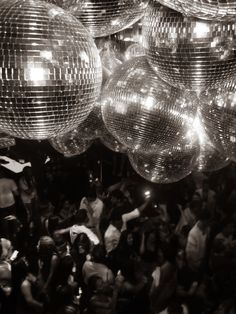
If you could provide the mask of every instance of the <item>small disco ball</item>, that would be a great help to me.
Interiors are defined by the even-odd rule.
[[[170,84],[179,88],[199,91],[210,87],[214,87],[219,85],[227,79],[232,77],[236,70],[236,34],[235,29],[236,25],[235,21],[228,22],[210,21],[202,20],[191,17],[186,17],[179,13],[152,1],[145,14],[143,21],[143,42],[149,62],[161,78]]]
[[[130,149],[139,150],[146,152],[153,152],[159,149],[163,149],[168,148],[185,137],[186,131],[193,122],[196,111],[197,104],[194,93],[184,92],[169,85],[160,79],[154,71],[150,67],[148,63],[144,57],[137,57],[126,62],[112,75],[104,87],[101,95],[102,111],[103,118],[105,125],[110,133],[122,144]]]
[[[194,170],[204,172],[209,172],[216,171],[223,168],[227,166],[231,161],[229,157],[225,156],[217,150],[215,146],[210,139],[208,135],[207,135],[202,122],[203,119],[200,113],[201,112],[198,112],[193,124],[194,128],[198,135],[200,147],[200,152],[197,158],[195,168]]]
[[[80,138],[82,138],[86,140],[92,140],[97,138],[103,135],[105,131],[105,128],[102,117],[101,108],[100,102],[96,102],[96,103],[93,109],[90,113],[88,117],[79,125],[77,129],[80,136]]]
[[[165,150],[160,150],[149,154],[137,151],[129,151],[128,156],[131,164],[134,170],[141,176],[147,180],[156,183],[163,184],[176,182],[182,179],[191,173],[194,168],[199,151],[199,146],[198,139],[196,133],[189,130],[189,139],[184,141]]]
[[[203,120],[204,127],[208,136],[217,149],[223,154],[233,160],[236,160],[236,78],[217,89],[208,90],[201,93],[199,97],[200,99],[200,103],[201,113]]]
[[[0,149],[6,148],[10,147],[15,146],[16,142],[14,138],[4,133],[0,132]]]
[[[100,138],[101,143],[109,149],[115,152],[124,153],[126,153],[127,149],[123,144],[122,144],[114,137],[108,132],[106,131]]]
[[[148,0],[46,0],[58,5],[67,10],[80,20],[83,24],[89,31],[93,37],[100,37],[105,36],[116,33],[128,27],[138,21],[143,15],[148,3]]]
[[[100,58],[94,42],[92,38],[81,23],[75,18],[60,8],[38,0],[10,0],[0,2],[0,36],[1,48],[0,60],[1,64],[0,75],[0,82],[1,86],[0,93],[0,128],[10,135],[26,139],[46,139],[67,132],[83,121],[89,114],[100,91],[102,75]]]
[[[162,4],[182,13],[187,16],[192,16],[203,19],[211,20],[234,20],[236,17],[236,0],[193,0],[195,1],[189,0],[157,0]]]
[[[74,130],[60,136],[55,137],[49,140],[49,141],[53,148],[62,154],[66,157],[70,157],[82,154],[83,153],[91,146],[92,142],[91,140],[86,140],[82,138],[81,138],[80,134],[77,129]]]

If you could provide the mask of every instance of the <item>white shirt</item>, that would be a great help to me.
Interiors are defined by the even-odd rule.
[[[89,202],[91,209],[92,207],[93,212],[92,216],[93,220],[93,222],[95,221],[97,224],[99,220],[102,213],[104,204],[103,203],[99,198],[96,198],[95,201],[91,202]],[[83,197],[80,203],[80,209],[86,209],[88,212],[88,208],[86,202],[86,197]],[[92,225],[94,224],[91,222],[89,223]]]
[[[104,235],[104,242],[107,254],[113,250],[117,247],[118,244],[120,239],[121,233],[116,227],[111,224],[110,224],[106,231]]]
[[[11,206],[15,204],[14,192],[17,192],[17,186],[14,180],[6,178],[0,178],[0,208],[6,208]]]
[[[202,262],[205,256],[206,250],[206,244],[208,233],[209,232],[203,233],[198,226],[198,223],[196,223],[189,233],[186,246],[186,256],[188,263],[191,268],[195,270],[198,269]]]
[[[128,213],[122,215],[122,218],[123,224],[120,232],[114,225],[110,224],[104,235],[105,248],[106,248],[107,253],[108,253],[115,249],[117,246],[119,242],[121,233],[122,231],[126,230],[127,226],[127,222],[134,219],[138,218],[140,215],[140,213],[138,209],[134,209],[134,210]]]
[[[100,241],[99,240],[95,233],[85,226],[83,225],[73,225],[70,229],[69,234],[70,232],[70,237],[72,245],[73,244],[78,235],[82,233],[85,233],[93,244],[95,245],[99,244]]]

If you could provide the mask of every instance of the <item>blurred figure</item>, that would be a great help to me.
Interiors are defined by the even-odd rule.
[[[3,173],[0,173],[0,236],[5,237],[7,236],[8,232],[7,225],[5,221],[5,218],[10,215],[15,215],[16,213],[16,201],[19,194],[17,185],[16,184],[14,180],[7,178],[3,177]]]

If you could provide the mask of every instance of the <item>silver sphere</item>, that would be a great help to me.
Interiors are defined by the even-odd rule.
[[[16,143],[14,138],[4,133],[0,132],[0,149],[6,148],[10,147],[15,146]]]
[[[200,94],[200,104],[201,112],[205,129],[210,139],[219,151],[226,156],[233,160],[236,160],[236,78],[231,81],[220,88],[206,91]]]
[[[79,136],[83,139],[88,140],[92,140],[97,138],[103,135],[105,131],[105,127],[103,122],[101,110],[101,106],[100,102],[96,102],[96,103],[93,109],[90,113],[89,115],[77,128]]]
[[[93,37],[100,37],[105,36],[116,33],[128,27],[133,24],[140,19],[143,15],[148,3],[148,0],[48,0],[48,1],[58,5],[67,10],[80,20],[83,24],[89,31]]]
[[[203,119],[199,111],[193,123],[193,125],[198,135],[200,147],[200,152],[197,158],[195,167],[194,171],[205,172],[209,172],[216,171],[225,167],[231,162],[230,158],[220,153],[210,139],[206,132],[204,128],[203,122]]]
[[[61,136],[58,136],[49,140],[50,144],[54,147],[53,148],[62,154],[66,157],[70,157],[82,154],[83,153],[91,146],[92,142],[91,140],[86,140],[82,138],[81,137],[77,129],[74,130],[69,132]]]
[[[137,57],[126,62],[112,75],[103,89],[101,97],[103,120],[109,132],[122,144],[131,149],[147,152],[154,152],[159,149],[165,149],[170,147],[184,138],[189,127],[193,122],[196,111],[195,95],[192,93],[186,93],[169,85],[160,79],[150,67],[148,63],[144,57]]]
[[[102,76],[101,64],[99,54],[92,38],[81,23],[75,18],[60,8],[38,0],[10,0],[0,2],[0,34],[1,50],[0,61],[1,65],[0,74],[0,82],[1,86],[0,93],[0,128],[10,135],[26,139],[46,139],[67,132],[83,121],[88,115],[91,110],[96,99],[99,94]]]
[[[233,76],[236,71],[236,34],[235,29],[236,25],[236,21],[225,21],[225,22],[201,20],[193,17],[186,17],[179,13],[152,1],[146,12],[143,22],[143,42],[149,62],[161,78],[170,84],[179,88],[200,91],[212,87],[218,86],[227,79]]]
[[[115,152],[124,153],[126,153],[127,149],[123,144],[122,144],[114,137],[108,132],[104,132],[104,133],[100,138],[101,143],[109,149]]]
[[[194,168],[199,151],[199,147],[198,140],[197,136],[195,132],[189,131],[189,139],[175,145],[168,149],[164,150],[155,152],[148,154],[136,151],[137,152],[128,152],[128,156],[131,164],[134,170],[141,176],[147,180],[152,182],[157,183],[163,184],[176,182],[182,179],[191,173]]]
[[[189,0],[157,0],[162,4],[182,13],[187,16],[192,16],[197,17],[202,19],[213,20],[234,20],[236,17],[236,0],[193,0],[195,1]]]

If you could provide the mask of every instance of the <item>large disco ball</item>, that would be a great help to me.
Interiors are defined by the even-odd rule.
[[[152,1],[146,12],[143,22],[143,41],[148,59],[153,68],[157,71],[161,78],[172,85],[180,88],[199,91],[211,87],[218,86],[226,79],[232,77],[236,70],[236,34],[235,29],[236,25],[235,21],[225,21],[225,22],[201,20],[193,17],[186,17],[177,12]]]
[[[203,122],[203,119],[199,111],[193,123],[193,125],[198,135],[200,147],[200,152],[197,158],[195,168],[194,170],[204,172],[209,172],[216,171],[225,167],[230,163],[230,158],[220,153],[210,139],[206,132],[204,128]]]
[[[55,137],[49,140],[50,144],[54,147],[53,148],[62,154],[66,157],[70,157],[82,154],[83,153],[91,146],[92,142],[91,140],[86,140],[82,138],[81,138],[80,134],[77,129],[74,130],[60,136]]]
[[[79,125],[77,129],[80,136],[82,138],[86,140],[92,140],[97,138],[103,135],[106,129],[103,122],[101,110],[101,106],[100,102],[96,102],[96,103],[93,109],[90,113],[88,117]]]
[[[146,151],[155,151],[159,149],[169,148],[184,137],[188,128],[192,124],[196,109],[196,105],[194,93],[186,93],[169,85],[160,79],[153,71],[144,57],[137,57],[126,62],[112,75],[103,89],[101,97],[103,119],[108,130],[120,143],[132,149]]]
[[[234,20],[236,17],[236,0],[193,0],[195,1],[189,0],[157,0],[162,4],[182,13],[188,16],[194,16],[200,18],[210,20],[208,19],[221,20]]]
[[[182,143],[177,144],[173,146],[168,149],[162,150],[157,151],[149,154],[137,151],[129,151],[128,156],[131,164],[134,170],[141,176],[147,180],[156,183],[164,184],[165,183],[171,183],[176,182],[182,179],[191,173],[194,168],[199,151],[199,147],[198,140],[196,133],[189,130],[189,139],[186,138]]]
[[[0,149],[7,148],[14,146],[15,146],[16,142],[14,138],[4,133],[0,132]]]
[[[105,36],[116,33],[128,27],[133,24],[140,19],[143,15],[148,3],[148,0],[46,0],[52,2],[66,9],[80,20],[83,24],[90,32],[94,37],[100,37]]]
[[[28,139],[43,139],[67,132],[83,121],[89,114],[99,93],[102,76],[100,58],[94,42],[92,38],[80,22],[60,8],[37,0],[11,0],[0,2],[0,34],[1,50],[0,61],[1,65],[0,74],[0,127],[9,134],[18,137]]]
[[[219,150],[226,156],[227,156],[233,160],[236,160],[236,79],[233,80],[221,87],[221,88],[204,91],[204,92],[200,94],[200,102],[201,112],[203,119],[204,125],[206,132],[211,140],[218,150]]]
[[[117,139],[108,132],[104,132],[104,133],[100,138],[101,143],[109,149],[115,152],[124,153],[126,153],[127,149],[124,145],[120,143]]]

